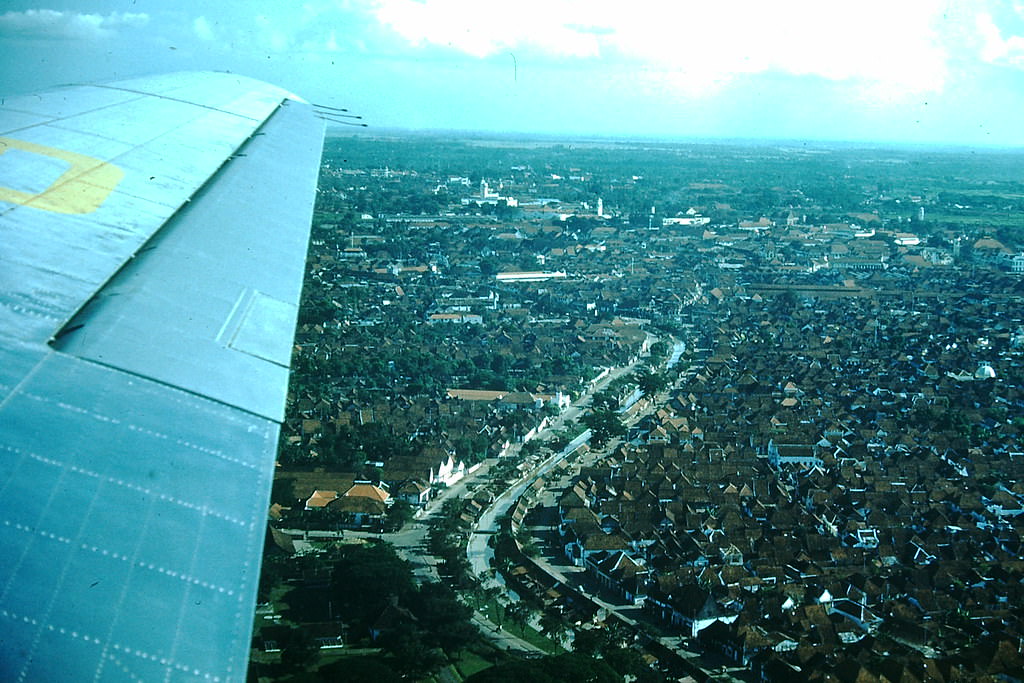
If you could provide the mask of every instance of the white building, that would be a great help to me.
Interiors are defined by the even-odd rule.
[[[523,272],[503,272],[495,275],[496,280],[503,282],[539,282],[554,279],[563,279],[567,277],[566,271],[543,272],[537,271],[525,271]]]

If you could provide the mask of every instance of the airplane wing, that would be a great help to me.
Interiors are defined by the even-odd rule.
[[[60,89],[4,101],[0,107],[0,562],[0,679],[8,681],[110,681],[245,680],[263,539],[324,131],[309,105],[279,88],[227,73],[191,73]]]

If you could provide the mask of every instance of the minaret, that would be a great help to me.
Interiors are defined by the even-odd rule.
[[[599,197],[597,201],[597,214],[598,218],[603,217],[603,199]]]

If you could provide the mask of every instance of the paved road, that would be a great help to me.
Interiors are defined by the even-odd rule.
[[[536,478],[546,473],[568,454],[563,451],[550,457],[536,470],[521,478],[497,497],[488,508],[483,511],[469,540],[467,554],[471,569],[485,587],[497,585],[505,586],[504,580],[499,573],[491,573],[490,563],[494,553],[488,542],[499,529],[498,520],[505,515]]]
[[[427,538],[432,520],[440,511],[447,499],[466,499],[468,493],[486,481],[486,475],[496,459],[489,459],[481,463],[480,467],[440,493],[429,503],[425,509],[419,512],[414,520],[406,524],[400,531],[391,533],[381,533],[357,531],[345,531],[348,537],[379,538],[393,545],[400,556],[412,564],[415,576],[420,581],[437,581],[439,577],[436,567],[436,558],[427,552]]]
[[[378,533],[358,531],[346,531],[347,537],[378,538],[391,543],[398,554],[412,565],[415,578],[418,582],[438,581],[439,577],[436,565],[438,560],[428,553],[426,545],[431,520],[441,509],[445,501],[451,498],[463,498],[469,490],[480,484],[494,460],[492,459],[483,463],[478,469],[438,495],[418,517],[396,533]],[[474,612],[472,619],[484,637],[501,650],[535,653],[545,653],[540,648],[504,630],[478,612]]]
[[[427,552],[426,544],[431,520],[438,514],[447,499],[465,499],[470,492],[485,482],[490,469],[498,461],[488,458],[479,468],[439,494],[415,519],[398,532],[380,533],[348,531],[347,536],[380,538],[392,544],[398,554],[413,566],[414,574],[419,582],[439,580],[435,558]],[[505,590],[505,597],[518,601],[518,596],[508,590],[500,573],[492,571],[490,567],[494,554],[487,542],[498,529],[498,520],[509,511],[515,502],[536,479],[544,476],[576,448],[575,442],[564,450],[549,457],[503,492],[481,514],[467,544],[467,555],[472,571],[484,587],[498,586]],[[614,369],[573,404],[549,422],[549,426],[534,438],[542,438],[574,422],[585,412],[592,394],[603,389],[611,382],[631,372],[642,362],[647,360],[646,355],[628,366]],[[473,619],[484,635],[502,649],[541,652],[538,648],[502,629],[477,612]],[[514,452],[519,448],[518,444],[512,447]]]
[[[565,566],[554,562],[550,559],[542,556],[534,559],[535,563],[551,576],[565,584],[575,587],[597,606],[606,610],[631,626],[636,626],[637,622],[633,617],[638,615],[639,609],[631,605],[610,603],[591,592],[580,578],[581,568]],[[661,643],[689,662],[694,671],[706,677],[710,674],[704,667],[700,654],[687,650],[685,639],[676,636],[660,639]],[[670,387],[656,396],[642,411],[629,419],[627,423],[635,423],[667,401],[672,389],[679,386],[680,380],[675,380]],[[585,459],[583,463],[592,463],[607,453],[612,451],[621,443],[621,439],[615,439],[599,450],[591,451]],[[506,493],[517,491],[521,493],[537,476],[531,476],[525,485],[515,487]],[[736,672],[724,672],[715,677],[722,680],[738,680],[730,674]],[[539,547],[544,547],[543,540],[535,536]],[[682,343],[678,341],[673,356]],[[510,507],[519,496],[515,496],[511,500]]]
[[[482,633],[486,635],[499,649],[508,650],[516,650],[531,653],[545,653],[545,651],[499,627],[479,612],[475,612],[472,619]]]
[[[492,572],[490,566],[494,553],[487,540],[498,530],[498,520],[508,512],[519,498],[534,481],[545,476],[551,469],[575,450],[574,442],[560,452],[552,455],[522,477],[497,497],[481,515],[470,538],[467,549],[471,570],[485,587],[492,586],[506,587],[501,573]],[[588,405],[593,394],[602,390],[613,381],[634,371],[637,366],[647,360],[647,356],[642,356],[629,365],[614,369],[598,382],[574,403],[554,419],[536,438],[542,438],[562,428],[582,415]]]

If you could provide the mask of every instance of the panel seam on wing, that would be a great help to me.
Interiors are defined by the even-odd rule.
[[[195,196],[204,191],[214,180],[225,166],[233,160],[240,150],[246,146],[259,132],[280,108],[283,104],[279,102],[267,114],[263,120],[240,117],[256,124],[249,133],[216,168],[211,171],[183,202],[176,207],[159,226],[124,259],[121,263],[82,303],[54,332],[49,342],[51,347],[65,329],[74,323],[75,318],[83,314],[89,303],[101,295],[127,266],[150,247],[188,205]],[[111,163],[128,153],[128,151],[111,158]],[[157,139],[167,133],[163,133],[153,139]]]
[[[94,87],[123,92],[136,94],[142,97],[151,97],[160,99],[194,106],[198,108],[230,115],[250,121],[257,122],[265,121],[277,109],[273,106],[265,117],[259,118],[254,116],[250,116],[237,112],[210,105],[159,93],[142,91],[121,87],[117,87],[110,85],[99,84]],[[273,93],[281,100],[286,99],[291,99],[286,91],[281,91]]]

